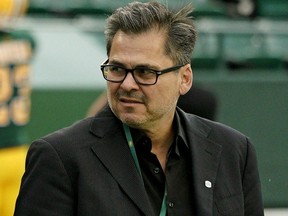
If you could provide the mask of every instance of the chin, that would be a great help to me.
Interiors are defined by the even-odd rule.
[[[119,118],[122,122],[128,125],[129,127],[141,129],[146,121],[143,119],[139,118],[139,115],[135,116],[136,115],[131,115],[127,114],[129,115],[123,114],[125,115],[120,115]]]
[[[119,119],[124,123],[131,127],[136,128],[141,128],[141,124],[142,126],[146,121],[146,116],[142,113],[133,108],[123,108],[115,107],[115,109],[112,108],[112,111],[118,119]]]

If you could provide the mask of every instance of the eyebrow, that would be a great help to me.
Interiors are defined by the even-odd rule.
[[[147,68],[155,70],[159,70],[159,68],[157,66],[149,64],[139,64],[137,65],[132,69],[137,68]],[[125,66],[126,65],[116,60],[112,60],[108,62],[110,63],[109,64],[117,65],[121,67],[128,68]]]

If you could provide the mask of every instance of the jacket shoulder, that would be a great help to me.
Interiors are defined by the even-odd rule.
[[[60,144],[58,145],[65,145],[66,144],[71,145],[79,143],[85,143],[80,141],[82,141],[86,138],[84,137],[88,137],[92,136],[89,131],[90,131],[90,128],[93,121],[93,117],[89,117],[78,121],[69,126],[66,127],[53,132],[41,138],[41,140],[45,140],[44,141],[49,143],[53,146]]]
[[[183,120],[184,125],[187,129],[188,133],[192,133],[197,136],[199,136],[208,140],[211,142],[221,145],[222,147],[230,149],[231,148],[246,148],[248,143],[250,142],[248,137],[246,135],[230,126],[224,124],[219,122],[209,120],[192,114],[184,113],[184,111],[181,115]]]

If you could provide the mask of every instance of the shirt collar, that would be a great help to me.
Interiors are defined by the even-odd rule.
[[[176,134],[174,142],[172,146],[172,152],[176,152],[175,153],[179,158],[181,155],[181,153],[185,153],[184,150],[185,152],[189,148],[186,137],[184,128],[183,127],[181,123],[181,120],[179,116],[177,111],[176,110],[173,122],[173,126],[175,131],[176,131]],[[174,147],[174,151],[173,149]]]

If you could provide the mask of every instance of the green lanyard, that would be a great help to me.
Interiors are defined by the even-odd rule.
[[[137,156],[136,152],[132,138],[131,133],[129,127],[125,124],[123,124],[123,126],[125,134],[131,154],[135,163],[137,170],[142,180],[142,181],[144,185],[144,181],[143,179],[139,162]],[[160,216],[164,216],[166,215],[167,207],[167,200],[166,202],[167,196],[167,188],[165,183],[165,189],[164,196],[162,202],[160,214]]]

